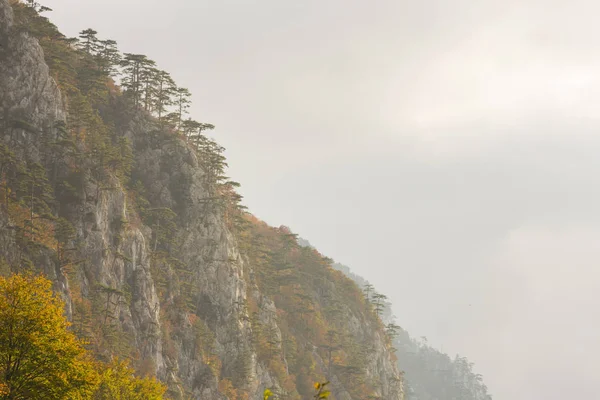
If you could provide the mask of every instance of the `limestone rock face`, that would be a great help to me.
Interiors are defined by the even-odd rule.
[[[215,335],[214,352],[220,363],[220,372],[227,376],[238,368],[246,368],[248,376],[245,391],[251,399],[260,399],[265,387],[281,388],[282,384],[258,358],[252,342],[252,329],[248,311],[242,307],[249,295],[258,307],[258,320],[272,327],[279,344],[282,338],[275,303],[252,283],[253,267],[239,249],[235,238],[227,227],[223,212],[211,205],[209,189],[197,155],[185,141],[161,131],[153,119],[141,112],[131,117],[117,116],[116,132],[132,142],[133,158],[132,179],[142,184],[151,209],[169,208],[177,214],[178,235],[176,239],[179,261],[189,273],[184,283],[168,278],[175,275],[174,267],[152,257],[154,248],[152,228],[142,223],[131,204],[134,200],[117,177],[109,177],[101,183],[94,178],[89,166],[82,164],[78,170],[79,188],[69,201],[59,205],[74,228],[81,268],[75,276],[62,270],[51,250],[42,251],[35,262],[55,283],[55,289],[66,300],[68,317],[73,315],[73,298],[102,292],[111,308],[110,318],[152,372],[181,394],[204,400],[227,399],[218,389],[219,382],[212,364],[198,356],[195,325],[186,312],[173,306],[178,293],[186,289],[195,312]],[[6,144],[20,159],[45,165],[52,183],[61,182],[63,167],[71,161],[46,144],[58,138],[58,130],[67,120],[68,102],[51,76],[38,41],[23,30],[17,29],[9,0],[0,0],[0,142]],[[346,322],[355,340],[368,342],[372,351],[366,368],[369,379],[380,381],[380,398],[387,400],[402,400],[402,383],[381,332],[358,315]],[[10,218],[0,209],[0,251],[7,263],[15,263],[19,256]],[[352,400],[337,378],[331,380],[338,399]],[[166,285],[169,296],[159,296],[159,284]],[[166,282],[158,283],[158,272],[166,276]],[[119,115],[119,104],[113,104],[113,113]],[[174,310],[175,315],[164,316],[166,309]]]
[[[39,151],[40,139],[43,134],[54,135],[56,123],[65,121],[66,114],[59,89],[49,74],[49,69],[45,62],[43,52],[36,39],[30,37],[27,33],[19,31],[14,25],[13,11],[7,0],[1,0],[0,5],[0,137],[19,158],[40,162],[46,155]],[[4,224],[0,223],[0,242],[5,244],[3,251],[8,261],[13,262],[17,256],[16,247],[7,245],[15,242],[10,229],[10,221],[3,215],[0,220],[4,219]],[[55,279],[55,288],[68,300],[68,282],[48,257],[43,264],[45,274]],[[70,304],[67,302],[67,313],[70,314]]]
[[[65,120],[66,114],[60,92],[56,84],[49,74],[49,69],[45,62],[43,52],[37,41],[26,33],[15,28],[13,20],[13,12],[6,0],[0,3],[0,88],[0,102],[2,121],[5,127],[11,124],[27,123],[26,127],[39,132],[43,130],[53,130],[56,122]],[[15,150],[26,149],[32,152],[36,150],[36,134],[29,134],[14,138],[20,146],[15,146]]]

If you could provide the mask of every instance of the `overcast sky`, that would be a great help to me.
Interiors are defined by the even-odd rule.
[[[91,26],[104,38],[116,39],[124,52],[145,53],[194,94],[193,117],[217,125],[215,135],[227,149],[231,176],[241,182],[246,204],[259,217],[274,225],[288,225],[327,255],[348,265],[391,298],[399,323],[415,336],[427,336],[432,344],[452,354],[460,353],[474,362],[496,400],[598,399],[598,359],[600,355],[600,77],[600,4],[595,0],[476,0],[371,1],[337,0],[212,0],[44,0],[53,9],[52,19],[68,36]]]

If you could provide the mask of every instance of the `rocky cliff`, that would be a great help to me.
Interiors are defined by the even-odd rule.
[[[117,355],[131,359],[140,374],[154,374],[169,385],[170,398],[215,399],[259,399],[267,386],[284,399],[310,398],[314,380],[330,380],[334,399],[344,400],[374,398],[389,400],[403,399],[402,383],[381,321],[374,315],[355,284],[330,267],[331,262],[314,250],[303,248],[287,240],[294,235],[285,228],[270,228],[236,207],[231,183],[216,175],[213,166],[219,149],[202,147],[131,101],[102,69],[97,59],[74,47],[39,11],[44,11],[15,1],[0,0],[0,271],[5,274],[22,270],[42,271],[55,282],[55,289],[65,300],[74,331],[88,339],[92,349],[102,360]]]

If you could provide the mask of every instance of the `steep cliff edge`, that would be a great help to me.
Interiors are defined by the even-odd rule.
[[[15,1],[0,0],[0,272],[4,274],[23,270],[42,271],[55,282],[55,289],[67,302],[67,313],[77,334],[86,338],[99,358],[108,359],[114,355],[130,358],[140,374],[154,374],[169,385],[170,398],[217,399],[259,399],[267,386],[284,399],[309,399],[314,381],[330,379],[334,399],[345,400],[364,398],[403,399],[403,386],[381,321],[373,314],[357,286],[331,267],[331,262],[316,251],[297,246],[289,229],[269,227],[241,210],[232,183],[223,176],[220,147],[202,135],[202,129],[194,137],[181,131],[181,118],[176,128],[131,99],[130,93],[117,87],[98,55],[84,52],[62,34],[34,8]]]

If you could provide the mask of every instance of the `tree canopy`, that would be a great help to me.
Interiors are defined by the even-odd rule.
[[[64,304],[60,298],[52,293],[50,281],[42,276],[15,274],[9,277],[0,277],[0,400],[51,400],[56,399],[87,400],[160,400],[166,390],[165,386],[153,378],[137,378],[125,360],[114,359],[110,364],[105,365],[94,360],[84,347],[84,343],[69,329],[70,324],[64,315]]]
[[[51,281],[39,276],[14,275],[9,278],[0,277],[0,378],[7,391],[1,398],[9,400],[26,399],[47,399],[84,398],[90,395],[98,379],[92,361],[87,355],[82,343],[73,333],[68,330],[69,324],[63,313],[63,302],[51,293]]]

